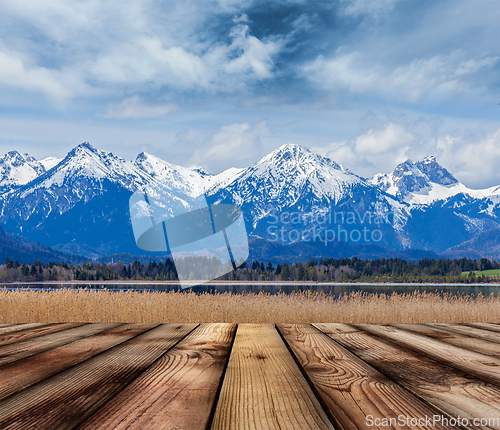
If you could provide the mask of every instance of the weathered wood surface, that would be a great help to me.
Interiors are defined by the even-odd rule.
[[[329,420],[274,326],[270,324],[239,324],[212,425],[212,430],[242,429],[283,430],[307,430],[334,429]]]
[[[44,324],[33,327],[18,330],[4,334],[0,336],[0,346],[8,345],[14,343],[61,331],[71,328],[76,327],[84,325],[80,323],[60,323],[58,324]]]
[[[123,325],[109,323],[105,324],[95,324],[94,336],[81,339],[73,342],[7,365],[1,368],[2,382],[0,386],[0,400],[65,370],[138,335],[155,326],[150,324],[133,324]]]
[[[466,349],[488,355],[500,357],[500,344],[469,336],[465,336],[452,331],[448,331],[437,327],[420,324],[391,324],[395,327],[421,334],[428,337]]]
[[[184,324],[76,324],[24,324],[0,325],[0,409],[0,429],[7,429],[187,429],[294,429],[436,429],[441,428],[500,429],[500,324],[481,323],[453,325],[291,324]],[[471,420],[465,427],[437,423],[426,424],[424,418],[434,415]],[[472,425],[472,419],[499,418],[487,424]],[[421,419],[421,423],[402,422],[400,418]]]
[[[45,335],[24,341],[15,343],[0,347],[0,366],[58,347],[75,341],[82,338],[95,335],[100,332],[119,325],[118,323],[104,323],[102,324],[87,324],[63,331]]]
[[[483,340],[500,344],[500,338],[499,334],[485,329],[468,326],[458,325],[460,324],[453,324],[433,323],[431,324],[425,324],[431,327],[436,328],[465,336],[474,337]]]
[[[413,352],[377,337],[350,325],[344,324],[313,324],[318,328],[347,349],[403,387],[428,403],[436,406],[450,417],[465,417],[472,422],[474,418],[486,418],[500,416],[500,388],[435,361],[423,355]],[[486,426],[482,428],[496,428]]]
[[[356,326],[370,333],[390,340],[406,348],[420,353],[445,364],[470,374],[497,385],[500,385],[500,359],[445,343],[422,335],[397,328],[392,326],[384,325],[356,324]]]
[[[388,417],[396,417],[400,415],[415,416],[431,416],[437,413],[436,409],[431,408],[419,399],[366,363],[320,331],[308,324],[279,324],[278,327],[309,378],[326,407],[332,420],[336,421],[336,428],[343,429],[370,429],[366,422],[366,417],[371,415],[374,419]],[[409,427],[396,425],[394,428],[400,429]],[[424,428],[417,425],[415,428]],[[441,429],[445,427],[436,426]]]
[[[79,426],[79,430],[106,428],[120,429],[141,428],[169,428],[176,429],[205,430],[211,418],[215,399],[229,354],[236,329],[236,324],[203,324],[172,349],[86,422]]]
[[[0,429],[73,429],[90,416],[122,390],[162,355],[194,329],[195,325],[163,325],[152,329],[128,341],[123,344],[56,375],[0,402]]]
[[[44,326],[48,326],[50,324],[44,323],[28,323],[26,324],[6,324],[0,325],[0,336],[10,333],[18,331],[25,330],[32,328],[40,327]]]
[[[468,326],[470,327],[483,329],[493,331],[499,333],[500,333],[500,324],[488,323],[465,323],[464,326]]]

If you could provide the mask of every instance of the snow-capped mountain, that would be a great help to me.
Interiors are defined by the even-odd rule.
[[[158,182],[169,188],[191,197],[196,197],[205,191],[206,185],[206,178],[208,174],[200,170],[192,170],[166,162],[155,156],[143,152],[139,154],[133,164],[142,171],[146,172]]]
[[[439,201],[445,200],[457,195],[462,194],[477,199],[482,199],[490,197],[500,196],[500,187],[493,187],[486,189],[475,190],[469,188],[459,181],[443,167],[438,164],[434,156],[428,156],[421,161],[414,163],[409,159],[398,165],[392,173],[388,174],[378,174],[369,180],[369,182],[379,187],[385,192],[398,198],[412,205],[429,205]]]
[[[219,202],[231,202],[241,207],[248,222],[248,230],[254,235],[265,238],[278,227],[282,231],[281,236],[293,241],[296,235],[304,233],[317,223],[323,223],[323,236],[326,228],[335,224],[342,224],[342,229],[350,232],[364,223],[374,230],[373,220],[376,218],[384,224],[394,223],[401,224],[401,218],[406,217],[403,205],[360,177],[329,159],[316,154],[301,146],[292,144],[285,144],[253,165],[237,173],[232,179],[212,188],[208,193]],[[379,227],[387,231],[384,240],[389,244],[396,242],[397,228],[392,224],[388,229],[386,225]],[[355,218],[347,222],[347,217],[358,213],[363,219]]]
[[[10,151],[4,156],[0,158],[0,194],[8,191],[14,188],[28,183],[42,174],[47,170],[44,164],[27,154],[21,154],[16,151]]]
[[[64,159],[46,159],[38,161],[28,155],[12,151],[0,159],[0,220],[5,230],[62,250],[73,250],[93,256],[118,252],[141,253],[134,242],[128,210],[128,200],[134,191],[160,192],[170,197],[173,206],[165,210],[190,210],[195,198],[205,193],[211,202],[231,202],[241,207],[247,224],[247,231],[254,237],[269,241],[294,242],[302,240],[314,248],[311,237],[320,238],[327,234],[357,244],[384,246],[391,249],[422,249],[440,252],[466,241],[483,232],[500,226],[500,186],[478,191],[470,189],[456,179],[431,156],[415,163],[409,160],[400,164],[391,174],[381,174],[367,180],[332,161],[298,145],[290,144],[282,146],[246,169],[229,169],[215,176],[200,168],[191,169],[175,165],[143,151],[132,162],[84,143],[70,151]],[[306,233],[315,229],[323,233],[318,236]],[[329,242],[325,242],[323,252],[328,252]],[[368,236],[376,230],[378,236]]]
[[[46,171],[50,170],[62,161],[62,159],[54,157],[47,157],[38,161],[44,166]]]
[[[332,160],[313,153],[306,148],[293,144],[286,144],[269,154],[253,165],[236,173],[230,182],[226,182],[223,186],[226,192],[232,192],[238,204],[264,200],[275,207],[286,207],[295,205],[305,193],[310,193],[318,202],[324,200],[336,204],[348,195],[351,188],[359,186],[368,186],[365,180],[340,166]],[[220,185],[214,188],[222,188]]]
[[[458,180],[444,168],[438,164],[434,156],[428,156],[421,161],[414,163],[408,160],[398,165],[392,173],[375,175],[369,182],[379,187],[387,193],[408,204],[408,212],[409,216],[403,229],[410,246],[414,248],[431,249],[442,252],[485,231],[499,227],[500,215],[500,187],[476,190],[469,188]]]

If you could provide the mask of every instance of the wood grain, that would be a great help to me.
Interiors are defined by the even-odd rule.
[[[427,326],[451,332],[452,333],[456,333],[461,335],[468,336],[483,340],[500,344],[500,334],[492,331],[478,328],[456,324],[431,323],[433,324],[426,324]]]
[[[65,330],[83,325],[83,323],[59,323],[55,324],[43,324],[35,327],[24,327],[20,330],[4,334],[0,336],[0,346],[8,345],[14,343],[23,341],[48,334],[57,332]],[[28,326],[31,324],[26,324]]]
[[[121,324],[113,323],[101,324],[93,323],[83,325],[78,327],[42,336],[28,340],[7,345],[0,348],[0,366],[43,352],[98,333]]]
[[[431,416],[435,414],[435,410],[369,365],[314,327],[308,324],[279,324],[278,328],[317,391],[338,429],[363,429],[378,428],[369,426],[367,417],[371,416],[373,420],[387,417],[396,419],[389,428],[397,429],[409,429],[407,425],[398,425],[397,416],[420,417]],[[418,425],[411,428],[426,428]]]
[[[236,324],[203,324],[161,358],[150,368],[136,379],[123,391],[88,420],[79,426],[80,430],[104,428],[123,429],[171,429],[206,430],[214,407],[214,402],[229,355],[236,328]]]
[[[25,330],[32,328],[40,327],[50,325],[47,323],[28,323],[24,324],[5,324],[0,327],[0,336],[18,331]]]
[[[72,429],[88,418],[150,366],[155,361],[197,326],[193,324],[179,325],[170,324],[157,327],[65,371],[58,374],[0,402],[0,429]]]
[[[29,387],[37,383],[84,361],[94,356],[134,337],[158,325],[156,324],[133,324],[121,325],[114,323],[105,323],[101,324],[89,324],[90,328],[94,328],[94,335],[73,342],[29,357],[19,361],[0,367],[0,400]]]
[[[360,324],[355,324],[356,327],[380,337],[388,339],[404,347],[422,354],[474,376],[497,385],[500,385],[500,359],[445,343],[419,334],[399,329],[395,327],[386,325]]]
[[[456,333],[457,332],[447,331],[436,327],[420,324],[390,324],[393,326],[404,330],[408,330],[447,343],[466,349],[488,355],[500,357],[500,344]]]
[[[271,324],[239,324],[212,425],[212,430],[238,430],[243,429],[282,430],[333,429],[332,425],[277,331]]]
[[[500,324],[490,323],[466,323],[463,325],[476,328],[493,331],[494,332],[500,333]]]
[[[313,324],[358,357],[419,397],[443,411],[450,417],[465,417],[471,422],[476,418],[500,417],[500,388],[433,360],[425,356],[408,350],[346,324]]]

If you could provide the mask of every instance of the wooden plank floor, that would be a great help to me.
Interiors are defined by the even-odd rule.
[[[0,326],[0,429],[200,429],[235,430],[396,429],[500,429],[500,324],[382,324],[238,324],[82,324],[13,324]]]

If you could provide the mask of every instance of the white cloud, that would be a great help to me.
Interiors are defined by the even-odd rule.
[[[500,164],[500,129],[495,132],[486,134],[480,134],[462,133],[454,135],[450,134],[437,138],[434,143],[438,157],[446,162],[448,168],[456,177],[467,185],[473,187],[487,187],[500,185],[500,171],[498,167]]]
[[[70,96],[71,93],[61,82],[59,74],[55,71],[46,68],[35,66],[27,66],[25,60],[21,54],[7,49],[0,46],[0,85],[13,88],[44,93],[53,99],[60,101]]]
[[[404,117],[399,120],[372,127],[350,140],[335,142],[319,147],[311,147],[312,150],[349,168],[355,173],[368,178],[378,173],[390,173],[400,163],[408,159],[416,162],[428,155],[435,155],[439,163],[448,170],[460,181],[471,188],[484,188],[500,185],[500,129],[492,132],[475,131],[465,128],[458,130],[452,125],[446,126],[444,119],[435,117],[410,119]]]
[[[481,83],[473,83],[468,80],[469,76],[492,67],[499,62],[500,58],[489,56],[478,58],[467,59],[464,52],[459,50],[454,51],[447,55],[439,55],[427,58],[414,59],[408,64],[392,68],[381,63],[371,61],[367,55],[357,51],[344,53],[347,48],[338,49],[335,56],[329,60],[320,55],[313,61],[303,66],[302,71],[306,77],[320,87],[334,91],[341,91],[357,94],[365,94],[376,93],[386,98],[407,102],[418,103],[424,98],[439,99],[453,97],[476,87],[481,87]]]
[[[389,123],[386,127],[378,130],[372,129],[356,138],[355,143],[356,152],[360,154],[377,154],[390,152],[396,148],[407,147],[415,141],[415,136],[411,133],[407,131],[403,125],[395,123]]]
[[[159,86],[167,84],[185,88],[190,88],[194,86],[206,86],[210,78],[211,71],[200,57],[188,52],[179,46],[165,47],[158,37],[141,36],[136,41],[118,47],[112,54],[102,56],[89,66],[91,77],[100,81],[113,84],[146,84],[150,82]]]
[[[363,15],[368,15],[377,18],[380,14],[388,12],[392,10],[396,1],[397,0],[341,0],[341,5],[342,7],[341,12],[345,15],[350,15],[354,16]]]
[[[262,42],[262,41],[253,36],[249,35],[249,27],[246,25],[238,25],[233,28],[230,34],[233,38],[232,44],[227,48],[227,52],[240,52],[240,55],[224,64],[224,70],[231,74],[253,75],[260,80],[272,77],[271,71],[274,65],[271,57],[280,51],[280,43],[273,41]]]
[[[166,89],[176,93],[195,90],[226,93],[247,88],[255,82],[273,78],[274,58],[283,48],[279,38],[260,39],[250,34],[250,21],[240,2],[214,2],[200,3],[195,1],[158,3],[151,0],[138,0],[131,3],[103,2],[92,0],[77,2],[62,0],[11,2],[0,0],[4,18],[17,31],[9,33],[9,24],[0,33],[0,40],[13,51],[2,52],[0,68],[4,75],[8,72],[7,66],[16,69],[7,76],[0,76],[0,82],[15,88],[40,91],[58,98],[77,96],[89,98],[96,95],[115,98],[124,97],[130,90],[145,97],[152,90]],[[228,20],[232,27],[224,31],[204,28],[212,15],[218,19],[223,10],[234,15]],[[15,51],[21,53],[30,59],[30,66],[16,64],[21,60],[12,55],[4,56]]]
[[[416,144],[416,137],[401,124],[390,122],[381,127],[371,129],[359,135],[354,140],[339,142],[334,142],[324,147],[316,147],[311,149],[351,169],[356,173],[366,177],[370,177],[376,173],[388,171],[392,171],[397,164],[409,158],[411,151],[411,147]]]
[[[246,122],[242,123],[234,123],[230,125],[223,126],[209,138],[197,144],[197,148],[190,158],[190,164],[197,166],[201,166],[214,173],[219,172],[230,167],[245,167],[254,162],[263,155],[263,145],[261,140],[261,136],[266,136],[270,134],[265,121],[252,125]],[[185,136],[187,139],[195,137],[195,135]]]
[[[153,104],[143,101],[140,96],[135,95],[135,96],[127,98],[118,103],[108,105],[108,112],[102,117],[109,118],[115,118],[120,119],[131,118],[135,119],[142,118],[154,118],[163,116],[177,108],[177,106],[173,104]]]

